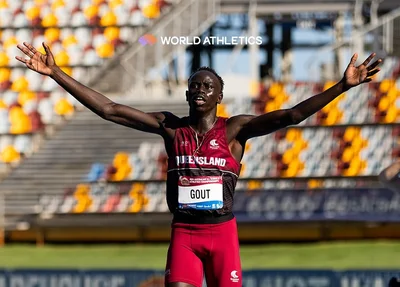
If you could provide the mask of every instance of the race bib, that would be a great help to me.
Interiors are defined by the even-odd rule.
[[[180,176],[178,183],[178,205],[180,209],[214,210],[219,209],[223,207],[223,182],[221,176]]]

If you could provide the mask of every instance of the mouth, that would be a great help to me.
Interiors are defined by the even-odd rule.
[[[192,99],[195,104],[199,106],[203,105],[203,103],[204,105],[206,101],[204,97],[200,95],[196,95],[198,96],[194,96]]]

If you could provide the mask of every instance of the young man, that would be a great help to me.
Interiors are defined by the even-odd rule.
[[[393,163],[389,166],[384,169],[379,175],[379,179],[382,184],[387,188],[397,192],[400,192],[400,161]]]
[[[186,287],[191,286],[201,287],[204,271],[208,287],[241,286],[242,278],[236,221],[232,212],[234,190],[240,170],[240,162],[242,158],[246,141],[251,138],[266,135],[279,129],[299,123],[318,111],[342,93],[355,86],[371,81],[371,77],[379,71],[378,66],[381,59],[368,66],[375,54],[371,54],[360,66],[355,66],[357,54],[352,57],[342,80],[329,89],[301,103],[290,109],[280,110],[258,116],[250,115],[240,115],[229,118],[220,118],[216,117],[217,105],[222,102],[224,82],[216,72],[209,68],[202,68],[190,76],[186,96],[189,107],[189,116],[180,118],[168,112],[145,113],[131,107],[115,103],[106,97],[81,84],[61,71],[54,61],[53,56],[48,46],[43,44],[46,54],[42,54],[29,44],[25,43],[17,47],[29,58],[15,57],[30,69],[50,77],[88,108],[104,119],[139,130],[160,135],[164,140],[168,156],[167,201],[170,210],[174,216],[165,276],[166,286]]]

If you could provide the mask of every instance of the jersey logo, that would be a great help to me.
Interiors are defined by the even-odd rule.
[[[218,149],[219,147],[218,142],[217,144],[216,139],[212,139],[210,142],[210,148],[214,149]]]
[[[237,272],[239,271],[233,270],[230,275],[231,275],[231,276],[230,280],[235,283],[239,282],[239,275],[238,277]]]

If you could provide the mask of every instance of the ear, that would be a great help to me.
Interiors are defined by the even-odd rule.
[[[221,92],[218,96],[218,98],[217,103],[220,104],[221,104],[223,97],[223,93]]]
[[[185,92],[186,96],[186,100],[188,103],[189,99],[189,92],[187,91]]]

